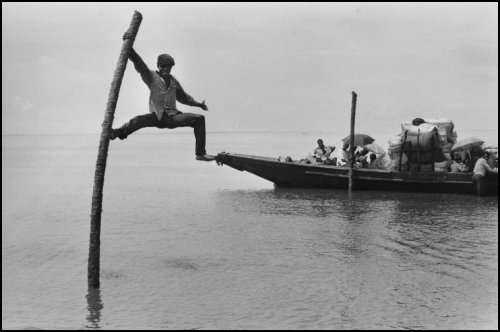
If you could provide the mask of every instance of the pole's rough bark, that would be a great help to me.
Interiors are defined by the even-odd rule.
[[[128,57],[142,20],[142,16],[139,12],[135,11],[128,31],[131,34],[129,39],[124,40],[120,55],[111,86],[101,134],[95,171],[91,213],[91,224],[88,265],[88,286],[92,288],[100,288],[100,241],[101,219],[104,178],[110,137],[114,116],[116,106],[123,77],[126,67],[128,61]]]
[[[354,157],[354,133],[355,121],[356,107],[357,95],[353,90],[352,95],[351,120],[350,131],[350,153],[349,153],[351,158],[349,174],[349,190],[352,190],[353,186],[353,179]]]

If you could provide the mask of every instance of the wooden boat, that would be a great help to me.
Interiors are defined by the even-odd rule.
[[[477,194],[481,196],[492,195],[498,195],[498,174],[488,174],[482,181],[472,181],[472,173],[419,172],[405,172],[358,168],[353,170],[353,190],[373,190],[446,193]],[[238,170],[249,172],[272,182],[277,186],[296,187],[323,188],[348,189],[349,185],[349,168],[318,164],[307,164],[297,161],[285,162],[279,161],[275,158],[228,153],[222,152],[217,155],[216,160],[218,164],[226,165]]]

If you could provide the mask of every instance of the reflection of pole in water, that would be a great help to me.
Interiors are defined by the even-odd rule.
[[[88,325],[85,327],[87,328],[97,329],[101,327],[99,326],[101,314],[101,309],[103,308],[103,304],[101,299],[100,288],[95,288],[89,287],[88,292],[86,296],[87,302],[87,306],[88,314],[87,319]]]

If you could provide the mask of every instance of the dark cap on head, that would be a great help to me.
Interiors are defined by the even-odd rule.
[[[157,65],[160,66],[158,65],[174,66],[175,64],[173,57],[167,54],[162,54],[158,56]]]

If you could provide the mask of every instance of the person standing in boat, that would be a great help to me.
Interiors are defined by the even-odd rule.
[[[150,70],[138,54],[132,48],[130,52],[129,59],[134,63],[134,67],[150,90],[149,107],[149,113],[137,116],[132,119],[117,129],[112,129],[111,137],[112,141],[118,137],[122,140],[134,132],[142,128],[149,127],[166,128],[173,129],[179,127],[193,127],[196,141],[195,148],[196,160],[207,161],[213,161],[215,157],[207,154],[205,149],[206,139],[205,119],[203,115],[192,113],[183,113],[178,110],[176,106],[176,101],[191,106],[199,107],[205,111],[208,111],[205,101],[201,102],[197,102],[188,94],[184,90],[176,78],[170,74],[172,68],[175,64],[173,57],[167,54],[162,54],[158,56],[157,65],[158,71]],[[130,34],[126,32],[123,37],[124,40],[130,38]]]
[[[498,174],[498,169],[491,168],[488,162],[490,156],[490,152],[484,152],[482,158],[479,159],[476,163],[473,170],[473,180],[479,180],[485,177],[487,172],[496,173]]]
[[[335,150],[335,146],[325,146],[323,140],[318,138],[317,142],[318,146],[314,149],[313,153],[313,157],[315,158],[317,162],[322,162],[326,164],[335,164],[332,159],[331,153],[332,154]]]

